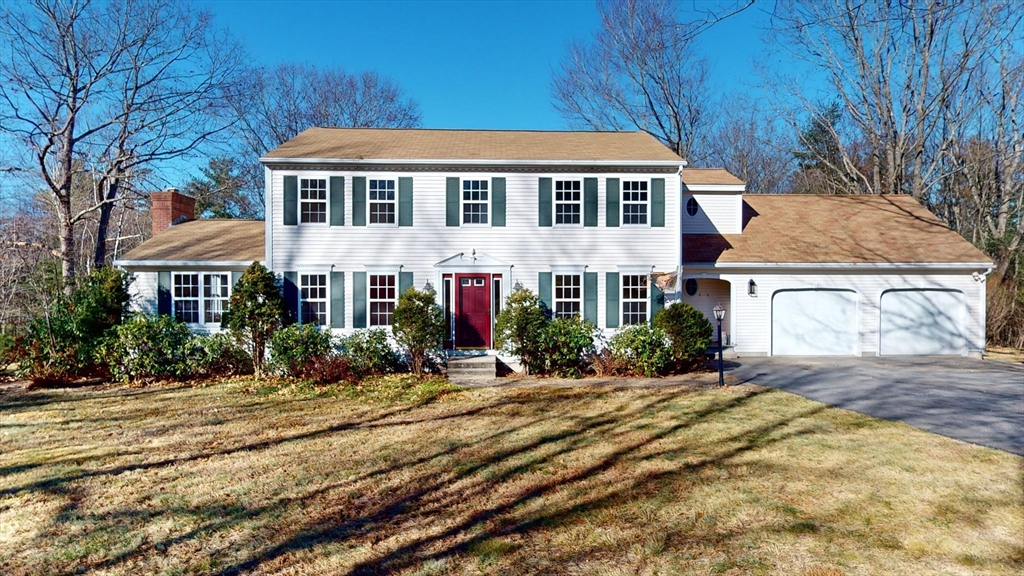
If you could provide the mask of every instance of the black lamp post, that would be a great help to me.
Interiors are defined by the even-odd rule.
[[[722,322],[725,316],[725,309],[719,302],[713,310],[714,316],[717,322],[718,330],[718,359],[719,381],[719,386],[724,387],[724,372],[723,353],[722,330]]]

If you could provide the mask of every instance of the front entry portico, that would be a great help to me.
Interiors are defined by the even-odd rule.
[[[446,318],[447,330],[444,347],[449,350],[463,350],[494,351],[494,321],[503,303],[512,268],[510,264],[483,253],[472,250],[466,253],[460,253],[434,264],[436,281],[442,288],[438,296],[438,304],[442,306]]]

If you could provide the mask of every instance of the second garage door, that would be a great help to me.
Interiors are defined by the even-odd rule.
[[[784,290],[775,293],[772,302],[772,355],[853,355],[857,353],[858,330],[857,325],[857,294],[849,290]]]
[[[888,355],[965,354],[966,342],[964,336],[964,325],[966,317],[966,302],[964,294],[958,291],[932,290],[892,290],[882,294],[880,305],[880,354]]]

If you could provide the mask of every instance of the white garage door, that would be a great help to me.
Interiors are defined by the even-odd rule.
[[[854,355],[857,351],[857,294],[848,290],[786,290],[775,293],[772,303],[772,355]]]
[[[888,355],[964,354],[966,350],[964,334],[964,323],[966,319],[966,300],[963,292],[936,290],[897,290],[884,292],[881,297],[880,308],[880,354]]]

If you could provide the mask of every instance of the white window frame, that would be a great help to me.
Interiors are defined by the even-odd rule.
[[[651,281],[649,275],[645,273],[625,272],[620,272],[620,317],[621,325],[624,326],[649,322],[651,319]],[[626,286],[626,277],[634,277],[641,278],[645,281],[643,285],[646,291],[646,296],[642,298],[627,297],[627,290],[640,288],[632,288]],[[627,303],[640,303],[644,304],[644,320],[641,322],[627,322],[627,314],[637,314],[633,312],[627,312]]]
[[[299,324],[311,323],[306,321],[307,313],[305,303],[322,305],[322,311],[316,311],[316,320],[311,324],[319,326],[327,326],[329,322],[330,308],[330,273],[314,271],[298,272],[299,312]],[[323,278],[322,286],[319,282],[314,286],[307,281],[312,277]],[[309,296],[309,290],[323,290],[322,295]]]
[[[330,219],[330,200],[329,179],[327,176],[317,175],[303,174],[297,176],[298,182],[298,222],[300,225],[315,226],[325,226],[329,225]],[[323,222],[307,222],[303,221],[303,206],[313,204],[323,204],[324,208],[323,212],[324,218]],[[322,200],[316,199],[303,199],[303,182],[310,182],[313,181],[323,182],[323,190],[324,196]]]
[[[583,227],[584,211],[584,197],[583,182],[581,179],[566,178],[562,179],[554,179],[552,185],[552,222],[555,227],[567,227],[572,228]],[[558,205],[575,205],[577,209],[578,222],[570,223],[558,223]],[[577,192],[579,200],[573,201],[558,200],[559,191],[558,186],[567,183],[578,185],[578,190],[571,190],[571,192]]]
[[[582,272],[570,271],[553,271],[552,276],[552,294],[553,314],[555,318],[564,317],[571,317],[575,316],[582,317],[583,313],[584,299],[584,275]],[[569,314],[561,313],[558,309],[561,303],[576,303],[576,312]],[[575,286],[559,288],[558,283],[559,278],[575,278]],[[573,297],[565,297],[564,290],[576,290],[579,296]],[[560,294],[560,290],[564,291]]]
[[[490,178],[474,177],[472,178],[460,178],[459,192],[460,204],[460,211],[459,215],[460,221],[460,226],[471,227],[488,227],[492,226],[493,218],[493,212],[491,204],[493,197],[493,191],[491,187],[491,182]],[[465,200],[464,187],[466,182],[472,182],[475,181],[481,182],[487,186],[487,200],[483,201]],[[481,223],[465,222],[465,207],[467,203],[485,205],[487,213],[487,222]]]
[[[172,271],[171,276],[171,316],[178,320],[178,301],[197,301],[198,322],[184,322],[190,326],[207,326],[220,327],[221,321],[206,322],[206,303],[207,299],[204,294],[205,278],[209,276],[227,276],[227,295],[216,299],[222,302],[221,315],[227,309],[227,305],[233,292],[233,288],[231,280],[231,272],[219,271],[206,272],[200,271]],[[193,276],[197,276],[197,296],[185,298],[176,297],[177,280],[182,276]]]
[[[650,179],[622,179],[620,187],[620,221],[622,226],[627,227],[635,227],[642,228],[651,226],[651,186]],[[628,183],[641,183],[645,184],[646,201],[643,202],[625,201],[625,194],[632,191],[626,189]],[[627,223],[626,204],[637,205],[643,205],[646,207],[645,214],[646,223]]]
[[[391,176],[377,175],[379,176],[367,176],[366,187],[366,222],[368,226],[375,227],[397,227],[399,215],[398,199],[399,191],[399,177]],[[394,186],[394,200],[371,200],[371,182],[376,181],[392,182]],[[394,222],[386,223],[372,223],[372,205],[375,204],[391,204],[393,209]]]
[[[228,308],[232,289],[230,273],[214,272],[202,273],[200,290],[202,318],[202,324],[220,324],[223,319],[223,314]],[[223,289],[224,293],[216,296],[206,296],[207,280],[216,277],[225,280],[217,285],[218,290]],[[212,312],[217,313],[221,317],[217,320],[208,320],[207,316]],[[218,303],[219,310],[211,311],[209,305],[212,301]]]
[[[389,327],[393,321],[394,310],[397,305],[399,293],[399,273],[388,271],[367,271],[367,325],[370,327]],[[379,287],[381,286],[374,287],[374,280],[378,278],[391,278],[391,286]],[[391,304],[390,311],[384,312],[373,312],[374,304]],[[385,323],[381,323],[377,322],[375,316],[378,317],[382,314],[385,314],[389,321]],[[382,290],[393,290],[393,296],[389,297],[385,293],[385,297],[381,297],[380,292]],[[378,291],[375,298],[374,290]]]

